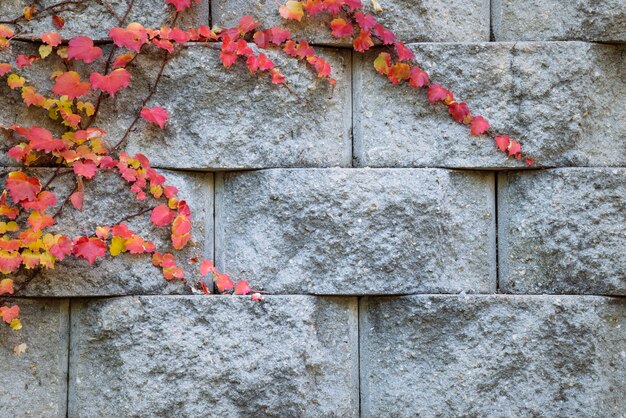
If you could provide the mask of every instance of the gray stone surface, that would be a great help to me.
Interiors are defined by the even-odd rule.
[[[509,135],[523,142],[525,150],[536,158],[537,164],[547,166],[626,166],[626,67],[624,63],[625,46],[599,45],[576,42],[552,42],[546,43],[418,44],[411,45],[420,66],[431,74],[432,80],[452,90],[460,100],[466,101],[474,113],[482,115],[490,121],[495,132]],[[493,139],[470,137],[467,127],[451,120],[444,105],[432,105],[427,101],[425,91],[416,91],[407,85],[398,88],[376,73],[371,66],[376,53],[365,56],[365,62],[355,59],[354,110],[355,157],[358,166],[406,166],[410,167],[433,166],[456,167],[521,167],[523,163],[509,160],[495,148]]]
[[[493,29],[496,41],[534,40],[576,40],[610,42],[626,42],[626,3],[622,0],[547,0],[542,1],[528,0],[497,0],[492,3]]]
[[[229,69],[222,68],[216,44],[194,44],[182,49],[168,63],[157,92],[147,106],[164,106],[170,114],[165,130],[141,120],[131,132],[126,150],[130,153],[142,152],[150,158],[154,166],[172,168],[215,169],[256,168],[280,166],[350,166],[352,149],[351,138],[351,95],[350,52],[319,48],[319,53],[332,64],[337,84],[333,90],[326,82],[317,80],[306,65],[274,51],[267,52],[286,75],[292,94],[286,88],[273,85],[268,76],[251,75],[243,61]],[[132,70],[131,88],[119,92],[114,99],[104,99],[95,125],[106,131],[108,140],[114,145],[122,137],[135,116],[134,109],[140,109],[140,105],[155,80],[163,58],[158,52],[141,57]],[[18,94],[0,83],[0,124],[46,124],[46,113],[38,109],[25,109]],[[40,85],[49,85],[49,72],[42,72],[40,66],[24,70],[24,76]],[[16,42],[11,50],[0,56],[0,61],[9,54],[34,53],[32,45]],[[9,164],[7,156],[3,155],[0,164]],[[82,74],[89,74],[95,68],[91,67]],[[103,71],[101,64],[94,70]]]
[[[243,61],[228,70],[223,68],[215,45],[189,46],[168,64],[157,93],[150,102],[150,106],[160,105],[166,108],[171,116],[165,130],[143,123],[130,135],[128,151],[148,154],[155,165],[178,168],[256,168],[280,166],[349,166],[351,162],[351,147],[350,52],[319,48],[319,53],[331,63],[338,82],[333,91],[325,81],[318,81],[305,65],[274,51],[268,53],[282,70],[293,93],[270,82],[269,76],[251,76]],[[120,92],[118,100],[104,107],[102,114],[112,116],[101,121],[107,128],[112,137],[121,137],[133,117],[126,109],[138,107],[140,100],[134,91]],[[156,77],[160,61],[155,57],[142,60],[139,64],[143,69],[134,71],[134,86],[141,90]]]
[[[144,297],[120,298],[73,304],[69,405],[69,416],[93,417],[108,416],[229,416],[357,417],[359,405],[358,394],[357,299],[267,296],[262,302],[251,301],[249,297],[197,297]]]
[[[244,173],[226,173],[216,181],[216,259],[219,266],[233,275],[249,280],[256,286],[274,293],[363,294],[426,292],[456,293],[461,291],[482,293],[495,291],[495,246],[494,179],[491,173],[449,171],[436,169],[278,169]]]
[[[413,0],[387,0],[379,2],[383,9],[383,13],[375,13],[370,2],[363,0],[366,12],[375,15],[378,21],[396,33],[398,39],[407,42],[448,42],[489,41],[490,5],[489,0],[431,0],[417,2]],[[257,0],[212,0],[211,5],[213,23],[222,26],[234,26],[243,14],[251,15],[267,27],[278,25],[290,29],[297,39],[302,37],[318,44],[351,45],[351,39],[347,38],[338,39],[330,35],[329,23],[332,18],[329,13],[305,19],[300,22],[283,20],[278,13],[279,7],[285,1]]]
[[[489,416],[508,417],[531,416],[568,416],[619,417],[626,410],[625,391],[626,304],[624,300],[598,297],[546,296],[421,296],[394,298],[366,298],[360,308],[361,397],[362,415],[366,417],[393,416]]]
[[[510,172],[500,174],[498,178],[498,205],[500,286],[506,293],[569,293],[626,295],[626,168],[564,168],[544,171],[521,173]]]
[[[109,256],[91,265],[85,260],[69,258],[56,265],[54,270],[42,270],[19,295],[25,296],[74,296],[179,293],[187,293],[191,290],[178,280],[168,283],[163,277],[160,270],[152,265],[150,255],[132,255],[127,253],[116,257]],[[95,233],[95,226],[114,225],[127,216],[158,204],[153,198],[139,203],[130,191],[127,183],[113,172],[103,172],[85,184],[85,207],[81,213],[68,204],[58,219],[58,224],[50,228],[50,232],[63,233],[71,237]],[[193,238],[198,245],[197,249],[190,246],[176,254],[180,265],[185,269],[188,277],[198,276],[196,267],[186,261],[199,253],[208,258],[213,259],[213,175],[209,173],[184,173],[162,170],[169,184],[178,187],[180,197],[186,199],[192,210]],[[146,239],[152,240],[160,251],[172,251],[169,228],[156,228],[149,222],[150,212],[125,222],[131,229]],[[74,183],[71,175],[60,178],[51,184],[50,190],[58,196],[57,207],[71,191]],[[54,169],[37,169],[32,171],[46,181]],[[15,277],[17,288],[32,274],[28,271]],[[2,169],[0,173],[2,184],[9,169]],[[47,213],[54,214],[57,209],[50,209]]]
[[[0,324],[0,361],[3,365],[0,369],[0,415],[4,417],[66,417],[66,401],[69,328],[69,304],[67,300],[45,300],[11,299],[10,305],[18,304],[20,308],[20,317],[24,328],[18,331],[12,331],[5,323]],[[23,343],[27,345],[26,351],[18,356],[14,352],[14,346]]]
[[[164,0],[136,0],[132,2],[125,0],[85,0],[81,2],[74,2],[44,12],[45,9],[62,2],[61,0],[1,0],[0,5],[0,21],[11,20],[21,15],[24,6],[36,3],[36,9],[40,11],[41,19],[34,19],[29,22],[21,20],[17,28],[21,34],[33,34],[39,37],[43,32],[57,31],[65,38],[70,38],[76,36],[88,36],[94,39],[107,39],[110,28],[120,26],[120,21],[127,12],[129,3],[133,5],[122,27],[132,22],[137,22],[149,27],[157,29],[163,25],[172,25],[175,14],[175,8],[166,4]],[[201,0],[199,4],[192,1],[192,8],[180,14],[176,26],[186,28],[209,24],[209,0]],[[51,17],[54,13],[65,19],[65,26],[59,30],[52,25]]]

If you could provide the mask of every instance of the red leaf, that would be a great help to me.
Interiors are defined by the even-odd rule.
[[[123,68],[119,68],[106,75],[102,75],[95,72],[90,75],[90,80],[94,89],[99,89],[113,96],[120,90],[129,86],[131,76],[129,72]]]
[[[53,15],[52,18],[52,22],[55,27],[60,30],[61,29],[63,28],[65,24],[65,20],[61,17],[57,15]]]
[[[32,201],[36,199],[37,195],[41,190],[42,186],[39,180],[33,177],[29,177],[26,173],[19,171],[15,172],[11,172],[7,175],[6,182],[6,186],[5,186],[9,193],[11,198],[15,202],[19,202],[24,200],[28,201]]]
[[[19,306],[15,305],[14,306],[8,307],[9,306],[4,306],[0,307],[0,315],[5,322],[7,323],[11,323],[11,321],[19,316],[20,309]]]
[[[396,42],[394,46],[398,55],[398,59],[401,61],[414,59],[415,57],[412,51],[405,47],[404,43],[400,42]]]
[[[41,37],[41,40],[45,43],[51,46],[55,47],[61,44],[62,40],[61,36],[56,32],[49,32],[47,33],[43,33]]]
[[[249,32],[253,30],[261,24],[259,23],[254,21],[254,20],[251,16],[245,15],[243,16],[242,16],[238,22],[237,27],[242,35],[244,35]]]
[[[84,162],[76,161],[73,166],[73,170],[76,175],[82,176],[88,179],[92,179],[96,174],[98,169],[97,165],[94,161],[90,160],[85,160]]]
[[[249,286],[249,283],[246,281],[239,281],[235,287],[234,294],[237,295],[245,295],[249,294],[252,290]]]
[[[378,24],[373,29],[375,37],[376,36],[382,40],[383,44],[388,45],[389,45],[393,44],[396,40],[395,34],[391,31],[385,29],[382,25]]]
[[[353,27],[351,23],[347,22],[342,18],[336,18],[331,21],[330,26],[332,30],[332,35],[336,37],[343,37],[352,35],[353,31]]]
[[[481,135],[486,132],[489,127],[489,125],[488,121],[481,116],[477,116],[473,118],[472,119],[470,125],[470,134],[474,136],[478,136]]]
[[[469,108],[466,103],[462,102],[460,103],[454,102],[450,104],[448,109],[449,113],[455,121],[467,124],[471,121],[471,116]]]
[[[514,156],[520,153],[521,151],[521,145],[518,141],[512,140],[511,139],[508,149],[509,156]]]
[[[439,84],[433,84],[429,86],[427,93],[428,100],[432,103],[436,103],[438,101],[442,101],[446,99],[449,93],[450,92]]]
[[[35,211],[30,214],[27,222],[32,228],[34,232],[38,232],[46,228],[55,224],[55,220],[49,215],[44,213],[44,214]]]
[[[84,61],[86,63],[91,63],[102,55],[102,50],[98,47],[94,46],[93,41],[91,38],[84,36],[80,36],[74,38],[69,41],[69,46],[68,50],[67,55],[69,59],[76,59]]]
[[[428,85],[429,81],[429,75],[425,72],[421,71],[419,67],[412,67],[410,76],[409,83],[412,87],[417,88],[424,87]]]
[[[65,148],[65,145],[63,141],[59,139],[54,139],[52,133],[46,129],[41,127],[34,126],[29,129],[25,137],[30,141],[30,145],[32,149],[40,151],[44,151],[48,152],[59,151]]]
[[[113,63],[112,68],[116,69],[117,68],[123,68],[127,66],[128,64],[134,57],[132,54],[123,54],[116,57]]]
[[[262,301],[263,299],[262,295],[259,293],[254,293],[253,295],[252,293],[251,299],[254,301]]]
[[[151,215],[150,220],[157,226],[166,226],[172,223],[176,215],[176,212],[172,210],[166,205],[161,205],[154,208]]]
[[[35,61],[39,60],[39,57],[35,55],[28,56],[22,55],[18,55],[16,59],[16,66],[19,68],[30,67]]]
[[[62,74],[56,78],[55,83],[52,89],[54,93],[59,96],[67,96],[72,100],[88,93],[91,87],[90,82],[81,82],[79,73],[73,71],[69,71]]]
[[[170,4],[174,6],[175,7],[177,12],[181,12],[190,7],[191,7],[191,2],[192,0],[166,0],[166,4]],[[193,0],[195,3],[199,3],[200,0]]]
[[[107,246],[105,242],[98,238],[90,238],[82,236],[75,239],[73,247],[73,253],[76,257],[86,259],[91,265],[96,261],[96,259],[104,257],[106,252]]]
[[[510,139],[509,136],[496,136],[495,139],[496,144],[499,149],[504,152],[508,149],[510,143]]]
[[[57,203],[57,198],[54,194],[48,191],[41,191],[37,196],[35,200],[29,201],[22,201],[21,204],[25,209],[33,211],[38,211],[42,212],[46,210]]]
[[[1,280],[0,281],[0,295],[5,294],[13,294],[14,292],[13,283],[14,283],[12,279],[3,279]]]
[[[374,45],[372,38],[371,40],[370,32],[368,31],[361,30],[358,36],[354,39],[353,44],[355,50],[359,52],[364,52],[369,49]]]
[[[0,63],[0,77],[1,77],[5,75],[11,71],[11,65],[7,63]]]
[[[369,31],[375,27],[378,23],[375,18],[371,15],[367,15],[360,12],[356,12],[355,16],[357,23],[362,30],[363,31]]]
[[[70,197],[70,201],[74,207],[78,210],[83,210],[84,206],[84,191],[75,191]]]
[[[211,273],[216,274],[217,272],[212,261],[208,260],[203,260],[200,267],[200,275],[205,276],[209,273]]]
[[[145,28],[140,23],[130,23],[126,29],[120,28],[113,28],[109,31],[109,35],[112,39],[115,45],[119,47],[124,47],[139,52],[142,46],[148,42],[148,34]]]
[[[168,118],[168,113],[164,108],[156,106],[158,107],[147,108],[145,107],[142,109],[140,114],[142,118],[149,122],[153,123],[157,125],[162,129],[163,129],[165,125]]]
[[[218,291],[220,292],[224,292],[224,291],[233,289],[234,285],[234,284],[227,274],[220,274],[215,281],[216,286]]]

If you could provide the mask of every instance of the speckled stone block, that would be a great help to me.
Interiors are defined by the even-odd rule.
[[[577,40],[601,42],[626,42],[626,3],[622,0],[546,0],[542,1],[526,0],[497,0],[492,3],[492,15],[495,40],[500,41],[533,40],[549,41],[556,40]]]
[[[189,293],[190,289],[178,280],[166,282],[159,268],[152,266],[150,255],[145,254],[133,255],[127,253],[114,257],[108,256],[92,265],[82,259],[68,258],[56,264],[54,270],[43,270],[30,281],[31,272],[27,271],[14,277],[17,287],[28,281],[28,285],[19,292],[20,296],[76,296],[178,293]],[[159,203],[150,197],[143,202],[137,201],[128,184],[116,173],[103,171],[92,180],[85,183],[85,202],[83,211],[76,210],[68,203],[56,224],[45,231],[62,233],[71,237],[94,234],[96,226],[115,225],[128,216],[139,213]],[[167,180],[166,184],[176,186],[179,190],[179,196],[187,201],[192,211],[193,238],[198,244],[197,250],[189,246],[176,254],[179,265],[185,269],[188,277],[198,276],[197,267],[189,264],[187,259],[197,256],[198,251],[205,257],[213,259],[213,175],[209,173],[186,173],[160,170]],[[159,251],[172,251],[169,228],[159,228],[151,225],[149,211],[140,216],[130,218],[126,222],[129,228],[145,239],[153,241]],[[53,215],[75,185],[71,175],[57,178],[48,189],[57,195],[57,204],[47,212]],[[38,176],[45,185],[55,169],[34,169],[30,173]],[[4,180],[10,169],[0,169],[0,184],[4,187]]]
[[[538,166],[626,166],[626,67],[624,63],[625,46],[604,45],[576,42],[520,43],[439,44],[411,44],[420,67],[429,72],[434,83],[439,83],[453,91],[458,100],[466,101],[473,113],[482,115],[489,120],[494,131],[521,140],[524,150],[535,158]],[[374,71],[372,64],[377,52],[371,52],[363,60],[355,59],[354,103],[354,125],[355,157],[357,166],[394,167],[472,167],[489,168],[524,167],[524,163],[509,159],[497,149],[492,138],[470,136],[468,127],[452,120],[443,104],[433,105],[428,102],[425,90],[416,91],[407,84],[398,88]]]
[[[31,35],[40,36],[43,32],[57,31],[65,38],[71,38],[77,36],[88,36],[94,39],[106,39],[111,28],[120,26],[124,27],[131,22],[138,22],[148,27],[157,29],[164,25],[170,26],[174,23],[175,7],[166,4],[166,0],[94,0],[74,1],[57,7],[49,8],[63,2],[59,0],[1,0],[0,5],[0,20],[11,20],[22,15],[23,7],[34,3],[40,18],[35,13],[35,18],[29,22],[22,20],[12,27],[18,30],[21,35]],[[200,2],[191,2],[191,8],[181,13],[175,25],[182,28],[195,27],[209,24],[209,0],[200,0]],[[57,15],[65,19],[65,24],[61,30],[53,26],[51,16]],[[119,24],[126,14],[126,19],[123,24]],[[132,9],[128,9],[128,4],[132,4]]]
[[[365,294],[428,292],[457,293],[462,291],[480,293],[495,291],[495,246],[494,179],[491,173],[449,171],[437,169],[277,169],[240,173],[227,173],[216,180],[216,260],[221,269],[235,276],[249,280],[256,286],[274,293]]]
[[[16,304],[20,306],[20,317],[23,327],[18,331],[11,330],[5,323],[0,324],[0,361],[3,365],[0,369],[0,415],[4,417],[50,417],[60,418],[66,416],[69,328],[69,301],[61,299],[40,299],[36,300],[20,299],[11,299],[2,303],[11,306]],[[26,351],[16,356],[13,348],[20,344],[26,344]]]
[[[363,0],[363,4],[366,13],[373,14],[379,22],[395,33],[398,39],[407,42],[470,42],[489,41],[490,5],[489,0],[431,0],[417,2],[413,0],[387,0],[378,2],[382,5],[383,12],[378,13],[374,11],[370,2]],[[318,44],[351,45],[352,41],[351,37],[341,38],[332,37],[328,23],[333,19],[330,14],[324,14],[304,19],[300,22],[282,19],[279,14],[279,7],[284,1],[276,2],[269,0],[212,0],[211,5],[213,23],[222,26],[235,26],[242,15],[250,15],[267,27],[279,25],[289,29],[296,39],[303,38]]]
[[[619,417],[626,408],[625,391],[626,302],[622,299],[586,296],[438,296],[421,295],[392,298],[365,298],[360,305],[361,401],[362,417],[455,416],[584,416]]]
[[[516,172],[501,173],[498,178],[499,248],[500,287],[507,293],[557,293],[626,295],[626,168],[564,168],[560,169],[522,173]]]
[[[327,298],[266,296],[262,302],[251,301],[249,297],[196,297],[127,297],[73,304],[69,405],[69,416],[93,417],[110,416],[246,416],[357,417],[359,408],[358,387],[357,298]]]

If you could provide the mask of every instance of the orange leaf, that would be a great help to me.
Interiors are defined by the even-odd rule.
[[[88,93],[91,87],[90,82],[81,82],[79,74],[73,70],[62,74],[56,78],[55,83],[52,89],[54,93],[59,96],[67,96],[72,100]]]
[[[13,285],[14,283],[12,279],[3,279],[1,280],[0,281],[0,295],[5,294],[13,294],[14,290]]]
[[[61,44],[62,40],[61,36],[58,33],[53,31],[53,32],[44,33],[41,35],[41,39],[44,43],[49,45],[55,47]]]
[[[298,1],[291,0],[280,6],[279,10],[280,16],[286,19],[291,19],[295,20],[300,21],[304,15],[302,4]]]
[[[35,200],[37,195],[41,190],[42,186],[39,180],[33,177],[29,177],[26,173],[19,171],[15,172],[11,172],[7,175],[6,184],[6,188],[14,202],[19,202],[25,200],[30,201]]]

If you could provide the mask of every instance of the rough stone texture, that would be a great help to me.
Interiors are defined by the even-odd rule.
[[[500,286],[506,293],[580,293],[626,295],[626,168],[565,168],[545,171],[522,173],[503,173],[498,177],[499,245]]]
[[[388,0],[380,2],[384,12],[376,14],[369,1],[362,1],[367,13],[375,14],[378,21],[396,33],[398,39],[408,42],[448,42],[489,41],[490,9],[490,0],[430,0],[417,2],[413,0]],[[223,26],[234,26],[242,15],[246,14],[263,23],[264,27],[282,26],[290,29],[297,39],[301,37],[318,44],[351,45],[351,38],[337,39],[330,35],[329,22],[333,18],[326,14],[305,19],[301,22],[287,21],[281,18],[278,12],[279,6],[283,1],[277,2],[270,0],[212,0],[211,5],[213,23]]]
[[[351,158],[351,146],[350,53],[344,51],[320,50],[321,54],[332,64],[338,82],[333,92],[326,82],[317,81],[304,64],[280,55],[269,53],[288,78],[293,94],[286,89],[272,84],[267,76],[252,76],[242,61],[230,69],[223,69],[215,45],[189,46],[169,63],[151,105],[162,105],[172,116],[163,132],[158,127],[142,124],[130,135],[128,152],[144,152],[158,166],[181,168],[246,168],[284,166],[349,166]],[[114,137],[120,137],[133,118],[126,109],[138,106],[136,92],[121,92],[115,102],[109,102],[115,109],[105,106],[103,113],[115,116],[102,121]],[[159,60],[153,57],[142,60],[139,65],[142,69],[134,73],[135,87],[143,88],[147,80],[152,83],[158,70]]]
[[[411,46],[421,66],[430,73],[433,81],[438,82],[454,91],[459,99],[467,101],[474,113],[483,115],[490,121],[495,132],[506,133],[522,141],[526,151],[535,157],[540,166],[626,166],[626,68],[623,64],[626,46],[597,45],[577,42],[556,42],[551,43],[421,44]],[[356,163],[360,166],[380,166],[521,167],[524,163],[507,160],[505,154],[496,150],[493,139],[470,137],[468,128],[450,119],[444,105],[433,106],[427,101],[425,91],[416,91],[407,85],[398,88],[379,75],[370,67],[375,55],[374,51],[365,57],[365,63],[355,59],[356,74],[354,83],[355,105],[354,123]]]
[[[102,300],[72,305],[72,329],[69,410],[70,416],[92,417],[109,416],[249,416],[356,417],[358,413],[357,299],[267,296],[263,302],[252,302],[249,297],[197,297],[139,297]]]
[[[126,150],[131,154],[141,152],[150,157],[154,166],[182,169],[235,168],[257,168],[279,166],[349,166],[351,162],[351,108],[350,55],[348,51],[320,49],[320,54],[332,64],[337,83],[333,90],[326,82],[317,81],[305,65],[274,51],[268,52],[287,77],[292,93],[271,83],[268,76],[251,76],[243,61],[229,69],[222,68],[216,44],[188,45],[168,63],[156,93],[148,106],[164,106],[171,116],[164,131],[141,120],[130,134]],[[132,89],[119,91],[114,100],[104,100],[96,124],[107,132],[109,141],[114,144],[122,137],[136,115],[128,109],[137,109],[157,75],[163,56],[157,53],[139,59],[132,71]],[[21,97],[3,84],[0,88],[0,124],[13,124],[17,119],[24,125],[46,123],[46,115],[39,109],[27,109],[20,103]],[[25,72],[26,77],[46,86],[50,75],[34,66]],[[32,46],[16,42],[11,53],[31,53]],[[4,154],[1,164],[10,164]]]
[[[364,299],[360,309],[362,415],[366,417],[395,416],[569,416],[618,417],[626,410],[624,349],[626,338],[626,304],[624,300],[598,297],[546,296],[521,296],[515,297],[493,296],[424,296]]]
[[[166,282],[159,269],[152,265],[150,256],[123,254],[116,257],[109,256],[90,266],[87,261],[69,258],[56,265],[54,270],[43,271],[35,277],[19,295],[23,296],[75,296],[174,293],[188,293],[189,289],[180,281]],[[58,219],[59,224],[49,228],[51,232],[63,233],[71,237],[94,233],[96,226],[112,225],[129,215],[135,214],[156,204],[153,198],[140,203],[129,190],[128,184],[113,172],[103,172],[85,185],[85,207],[81,213],[68,204]],[[199,252],[208,259],[213,259],[213,175],[209,173],[182,173],[163,170],[169,184],[178,187],[180,196],[186,199],[192,210],[193,236],[199,246]],[[161,251],[171,249],[169,228],[156,228],[149,222],[150,212],[126,222],[131,229],[146,239],[152,240]],[[61,177],[51,185],[50,190],[58,196],[57,208],[71,190],[73,183],[68,177]],[[177,255],[180,264],[187,272],[189,278],[194,272],[197,277],[197,266],[191,266],[185,260],[196,255],[197,251],[189,246]],[[32,171],[45,183],[54,169],[36,169]],[[15,278],[17,287],[31,276],[29,271]],[[0,170],[2,185],[8,169]],[[52,214],[56,212],[54,208],[47,211]]]
[[[491,173],[449,171],[436,169],[322,169],[300,170],[278,169],[244,173],[226,173],[216,184],[216,261],[221,268],[235,276],[251,280],[255,285],[275,293],[362,294],[425,292],[495,292],[494,179]]]
[[[626,3],[622,0],[545,0],[541,1],[529,0],[495,0],[492,9],[493,29],[496,41],[535,40],[576,40],[610,42],[626,42]]]
[[[125,0],[86,0],[43,11],[48,7],[61,3],[61,0],[1,0],[0,5],[0,21],[11,20],[22,15],[23,7],[32,4],[36,4],[36,8],[41,12],[41,19],[34,19],[28,23],[21,19],[18,27],[20,34],[32,34],[38,36],[42,33],[54,30],[58,32],[65,38],[70,38],[76,36],[88,36],[94,39],[103,39],[108,38],[108,31],[112,28],[120,25],[119,20],[127,13],[129,1]],[[175,13],[174,7],[165,4],[165,0],[135,0],[123,26],[133,22],[138,22],[147,27],[159,28],[163,25],[172,25]],[[209,24],[209,0],[202,0],[198,3],[192,2],[192,7],[179,16],[176,25],[183,28]],[[51,20],[53,13],[66,19],[64,27],[60,30],[54,27]]]
[[[0,361],[2,365],[0,369],[0,415],[4,417],[66,417],[67,368],[69,332],[68,328],[69,312],[69,304],[67,300],[37,300],[15,299],[10,301],[10,305],[17,303],[21,308],[20,317],[24,327],[18,331],[13,331],[3,323],[0,327]],[[14,354],[14,346],[27,343],[27,350],[18,356]]]

